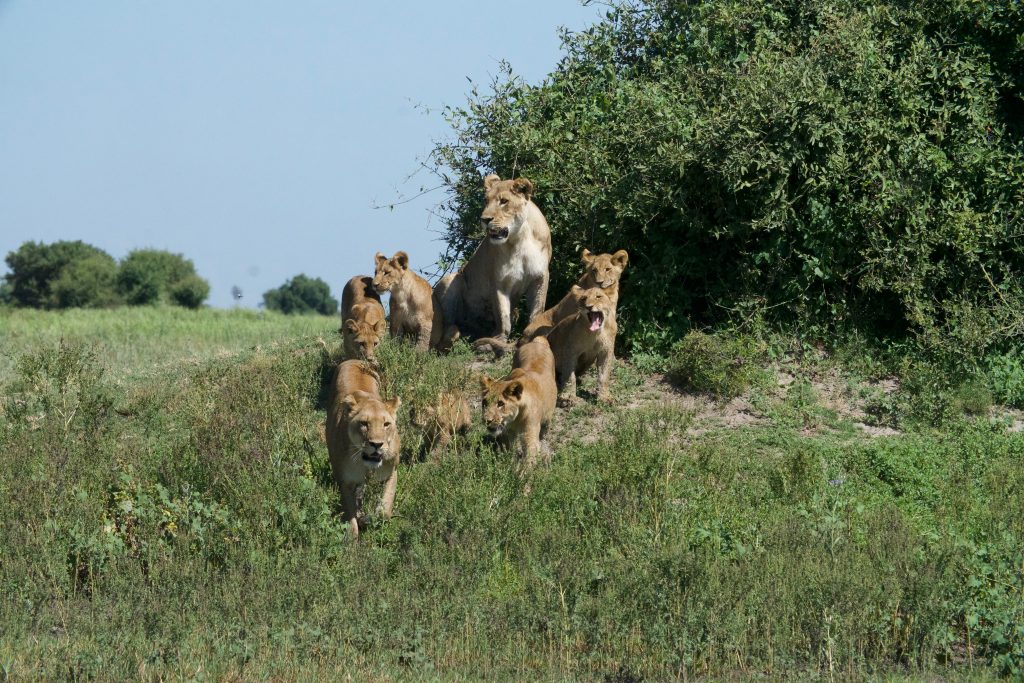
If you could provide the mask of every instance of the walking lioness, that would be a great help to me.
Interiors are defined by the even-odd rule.
[[[390,518],[395,497],[400,447],[400,440],[397,428],[397,411],[401,401],[397,397],[387,401],[380,399],[378,375],[362,361],[348,359],[337,367],[331,401],[326,420],[325,431],[333,478],[341,493],[344,522],[349,524],[353,537],[359,536],[359,489],[368,482],[384,482],[384,487],[378,510],[385,520]]]
[[[552,251],[549,227],[541,211],[532,201],[533,185],[528,179],[503,180],[492,174],[484,179],[486,204],[480,218],[486,236],[460,272],[443,277],[435,288],[435,295],[442,304],[446,329],[445,338],[449,339],[458,334],[478,336],[487,334],[505,340],[511,331],[512,309],[523,295],[527,297],[530,321],[544,310],[549,278],[548,269]]]

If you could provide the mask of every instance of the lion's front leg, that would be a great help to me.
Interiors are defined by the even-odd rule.
[[[380,502],[377,508],[377,513],[385,520],[391,519],[392,512],[397,486],[397,464],[388,478],[384,483],[384,487]]]
[[[609,389],[610,378],[614,363],[614,352],[610,349],[602,349],[599,353],[597,360],[598,377],[597,396],[600,401],[605,402],[611,402],[612,398]]]
[[[495,294],[494,305],[495,331],[492,336],[505,340],[511,332],[511,303],[508,294],[498,289]]]
[[[342,517],[344,523],[348,524],[353,538],[358,538],[359,534],[358,517],[358,485],[349,482],[345,482],[340,485],[341,493],[343,514]]]
[[[529,318],[528,323],[533,321],[535,317],[542,313],[545,309],[547,292],[549,283],[549,273],[545,272],[542,276],[531,282],[527,291],[527,301],[529,309]]]

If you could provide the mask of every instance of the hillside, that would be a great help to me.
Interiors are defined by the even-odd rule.
[[[401,395],[403,450],[394,519],[373,526],[354,544],[338,520],[326,450],[319,437],[329,374],[338,354],[334,320],[220,312],[147,310],[39,315],[1,313],[3,403],[0,415],[0,583],[0,670],[12,678],[221,680],[347,678],[354,680],[648,680],[771,677],[991,677],[1020,674],[1024,661],[1024,439],[1020,414],[972,398],[911,395],[865,355],[809,348],[779,339],[759,340],[738,384],[711,383],[705,393],[678,389],[678,365],[642,357],[616,366],[611,407],[590,400],[560,411],[549,441],[551,463],[532,474],[528,496],[508,457],[485,444],[479,424],[433,463],[419,461],[420,438],[408,415],[440,389],[460,388],[476,399],[475,372],[500,373],[503,367],[474,359],[465,348],[441,358],[387,342],[378,354],[387,395]],[[909,403],[940,399],[951,408],[937,428],[902,418]]]

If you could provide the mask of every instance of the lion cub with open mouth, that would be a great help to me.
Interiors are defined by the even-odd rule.
[[[377,511],[385,520],[391,517],[396,490],[400,445],[400,439],[397,428],[397,412],[401,401],[398,397],[385,401],[380,398],[379,376],[362,361],[348,360],[338,365],[335,377],[334,389],[326,419],[325,433],[334,481],[341,491],[343,520],[349,524],[353,537],[359,538],[359,489],[368,482],[383,482],[384,488]]]
[[[489,434],[494,437],[504,446],[509,447],[515,443],[523,458],[524,469],[528,470],[535,466],[540,450],[540,441],[545,434],[555,411],[557,395],[554,357],[546,338],[539,338],[522,346],[517,350],[512,371],[503,379],[493,380],[485,376],[481,377],[483,418]]]
[[[602,401],[612,401],[608,387],[614,360],[614,343],[617,332],[616,313],[616,302],[603,290],[598,287],[583,289],[574,284],[571,293],[576,300],[577,313],[559,322],[547,335],[555,358],[556,376],[558,391],[563,395],[562,402],[571,405],[579,400],[576,395],[576,377],[596,363],[598,371],[597,397]]]

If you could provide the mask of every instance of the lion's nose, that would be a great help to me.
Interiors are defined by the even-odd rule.
[[[373,448],[375,451],[379,451],[383,445],[383,442],[381,442],[369,441],[369,443]]]

